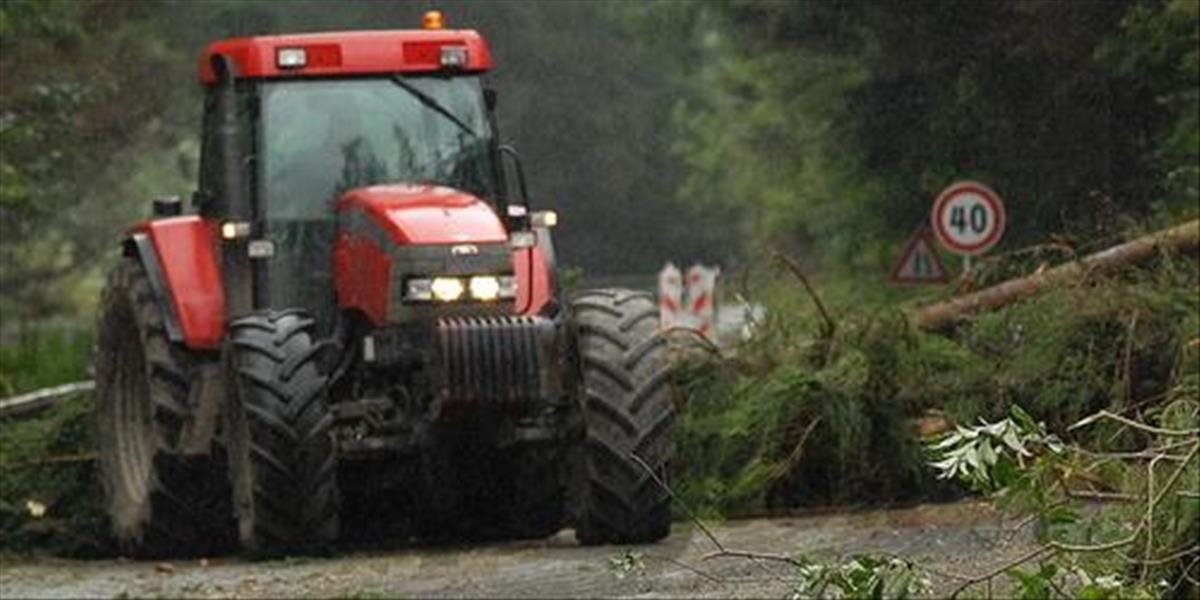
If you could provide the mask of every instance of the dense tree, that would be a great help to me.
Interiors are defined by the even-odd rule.
[[[162,10],[159,4],[120,2],[12,2],[0,5],[0,141],[0,309],[7,322],[59,313],[71,304],[64,285],[88,271],[136,210],[125,196],[132,194],[147,195],[146,185],[176,173],[175,163],[145,160],[178,144],[179,115],[170,109],[181,99],[169,76],[182,57],[162,42],[162,32],[150,18]]]
[[[651,46],[657,52],[683,47],[695,63],[678,69],[685,96],[677,107],[677,152],[688,168],[680,196],[707,205],[743,207],[743,229],[750,239],[816,251],[828,266],[884,266],[897,241],[925,219],[933,196],[953,179],[977,178],[989,183],[1005,197],[1012,218],[1006,241],[1009,247],[1032,242],[1054,232],[1100,237],[1121,227],[1124,215],[1142,219],[1158,211],[1196,212],[1198,4],[1191,0],[1136,2],[1012,2],[758,2],[698,3],[685,7],[698,15],[679,19],[680,5],[652,6],[647,13],[630,10],[626,16],[633,27],[673,27],[670,45]]]

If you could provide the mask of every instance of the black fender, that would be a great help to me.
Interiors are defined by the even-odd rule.
[[[155,302],[162,314],[168,339],[174,343],[183,343],[184,337],[180,323],[160,261],[149,236],[145,233],[134,233],[123,242],[123,254],[127,256],[133,256],[137,258],[144,269],[154,295]]]

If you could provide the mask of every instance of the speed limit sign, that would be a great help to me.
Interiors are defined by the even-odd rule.
[[[1006,217],[1003,204],[998,194],[983,184],[971,181],[961,181],[951,185],[939,194],[934,204],[931,218],[933,230],[939,242],[950,251],[965,256],[977,256],[986,252],[998,242],[1004,232]]]

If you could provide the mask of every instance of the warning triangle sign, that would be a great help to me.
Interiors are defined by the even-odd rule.
[[[928,227],[923,226],[913,233],[906,244],[903,252],[891,271],[890,280],[896,283],[928,283],[945,282],[948,278],[947,272],[934,249]]]

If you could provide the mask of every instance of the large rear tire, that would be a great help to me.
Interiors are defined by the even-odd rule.
[[[586,430],[576,511],[576,538],[583,544],[655,542],[670,534],[670,494],[652,477],[651,472],[665,483],[674,449],[670,430],[676,413],[667,386],[666,340],[658,333],[658,311],[650,294],[621,290],[599,290],[584,293],[571,303],[578,334],[578,349],[583,382],[582,410]]]
[[[100,470],[112,534],[122,552],[141,557],[200,555],[226,550],[232,540],[232,522],[222,456],[184,456],[179,447],[181,431],[191,415],[188,399],[195,371],[207,359],[168,340],[163,317],[144,269],[135,258],[125,257],[109,276],[103,295],[95,359],[97,432]]]
[[[323,551],[339,534],[339,499],[336,481],[336,460],[330,428],[332,422],[328,401],[328,376],[319,368],[322,346],[313,339],[313,320],[301,311],[267,311],[236,320],[231,324],[227,380],[233,384],[226,412],[230,477],[239,537],[244,549],[258,557],[287,553]]]

